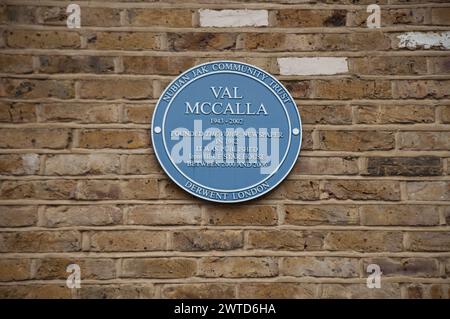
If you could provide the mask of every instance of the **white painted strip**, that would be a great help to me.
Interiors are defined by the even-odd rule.
[[[278,58],[278,62],[281,75],[329,75],[343,73],[348,73],[348,63],[346,57],[308,57],[302,58],[288,57],[286,58]]]
[[[200,18],[200,27],[233,27],[256,26],[268,26],[268,10],[218,10],[203,9],[199,10]]]
[[[397,36],[398,39],[400,39],[399,46],[401,48],[407,48],[411,49],[422,48],[427,49],[439,47],[440,48],[450,49],[450,32],[408,32]]]

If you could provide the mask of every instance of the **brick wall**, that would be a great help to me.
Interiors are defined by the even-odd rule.
[[[224,4],[214,0],[186,1],[80,1],[82,29],[66,28],[65,1],[35,1],[13,0],[0,5],[1,34],[0,43],[0,297],[140,297],[151,298],[210,297],[261,297],[450,298],[450,2],[445,0],[325,0],[235,1]],[[160,92],[178,73],[196,64],[217,59],[231,59],[255,64],[276,75],[296,98],[304,125],[303,149],[297,164],[286,180],[269,195],[242,205],[218,205],[196,199],[176,187],[160,169],[150,144],[149,131],[151,114]],[[82,273],[82,289],[72,291],[65,286],[67,264],[79,263]],[[366,5],[376,2],[382,5],[382,29],[366,28]],[[366,265],[376,262],[383,271],[381,290],[366,288]]]

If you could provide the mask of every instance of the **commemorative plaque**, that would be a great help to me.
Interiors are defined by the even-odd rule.
[[[153,117],[151,133],[154,150],[159,162],[169,177],[184,190],[205,200],[227,203],[246,201],[261,196],[276,187],[289,173],[296,161],[300,151],[302,130],[300,117],[295,102],[284,86],[264,70],[248,64],[232,61],[215,61],[196,66],[184,72],[168,85],[158,101]]]

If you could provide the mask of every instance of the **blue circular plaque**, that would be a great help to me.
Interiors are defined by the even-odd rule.
[[[159,99],[153,116],[151,133],[154,150],[160,164],[173,181],[186,191],[198,197],[211,201],[228,203],[245,201],[261,196],[276,187],[288,174],[294,165],[300,152],[302,131],[300,117],[295,102],[284,86],[267,72],[252,65],[234,61],[215,61],[196,66],[184,72],[169,84]]]

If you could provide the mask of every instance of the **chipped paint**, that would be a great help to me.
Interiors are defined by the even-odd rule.
[[[301,58],[290,57],[286,58],[278,58],[278,62],[280,70],[280,75],[328,75],[346,73],[348,72],[348,63],[346,57],[309,57]]]
[[[200,17],[200,27],[233,27],[256,26],[268,26],[268,10],[214,10],[204,9],[199,11]]]
[[[439,32],[441,33],[433,32],[409,32],[396,36],[399,40],[399,47],[402,48],[414,49],[421,48],[427,49],[434,48],[441,48],[450,49],[450,32]]]

